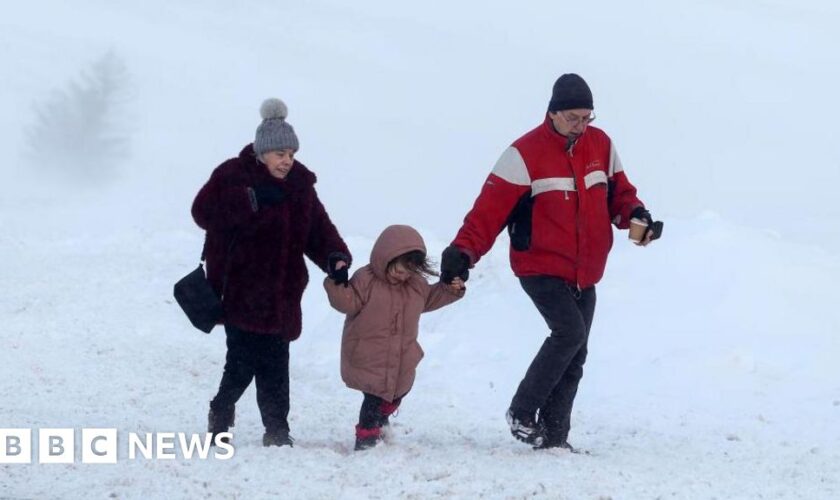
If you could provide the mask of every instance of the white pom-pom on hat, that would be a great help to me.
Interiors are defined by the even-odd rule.
[[[270,151],[281,151],[286,149],[299,150],[299,142],[292,126],[285,119],[288,114],[288,108],[282,100],[275,98],[269,98],[264,101],[260,108],[260,113],[263,119],[257,128],[253,145],[254,153],[258,156]]]
[[[275,98],[269,98],[263,102],[260,108],[260,114],[263,120],[274,119],[280,118],[278,119],[284,120],[288,115],[288,109],[286,105],[282,100]]]

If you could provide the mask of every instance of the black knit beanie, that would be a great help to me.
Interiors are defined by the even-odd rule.
[[[559,77],[554,84],[551,99],[548,107],[548,111],[553,112],[574,109],[594,109],[592,93],[588,85],[579,75],[572,73],[567,73]]]

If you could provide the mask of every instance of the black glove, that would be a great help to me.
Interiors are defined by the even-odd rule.
[[[441,280],[446,284],[451,284],[454,278],[459,277],[464,281],[468,280],[469,274],[470,258],[456,246],[450,245],[443,251],[441,261]]]
[[[653,220],[650,212],[640,205],[631,213],[631,218],[636,218],[645,221],[648,228],[648,232],[652,232],[651,237],[651,241],[661,237],[663,226],[663,222]]]
[[[264,184],[253,188],[256,200],[259,208],[265,208],[279,204],[285,199],[286,194],[281,186],[274,184]]]
[[[328,273],[328,277],[337,285],[343,285],[347,287],[349,283],[349,268],[351,260],[349,256],[341,252],[333,252],[329,254],[327,263]],[[340,269],[336,269],[336,266],[339,261],[344,261],[346,265]]]
[[[642,206],[640,206],[635,208],[632,212],[630,216],[632,218],[636,218],[645,222],[649,228],[653,225],[653,220],[651,215],[649,211]]]

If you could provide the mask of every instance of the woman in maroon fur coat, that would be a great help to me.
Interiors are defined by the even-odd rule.
[[[229,159],[216,168],[194,200],[191,212],[196,223],[207,232],[205,252],[208,279],[222,299],[225,313],[224,322],[227,340],[226,362],[218,393],[210,404],[208,431],[214,436],[233,427],[235,404],[252,380],[256,378],[257,400],[265,430],[263,445],[292,445],[287,418],[289,410],[289,342],[299,338],[301,331],[301,298],[308,281],[304,255],[338,282],[345,282],[351,260],[348,249],[326,212],[315,191],[316,175],[293,158],[300,145],[291,125],[286,122],[287,108],[280,99],[267,99],[259,110],[263,119],[257,130],[254,143],[246,146],[236,158]]]

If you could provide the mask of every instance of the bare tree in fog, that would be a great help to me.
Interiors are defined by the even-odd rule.
[[[79,80],[71,81],[64,90],[55,90],[49,98],[35,106],[36,121],[27,131],[27,150],[38,170],[47,174],[60,174],[83,181],[100,181],[114,177],[129,153],[129,131],[126,115],[130,82],[126,66],[121,58],[110,50],[81,73]]]

